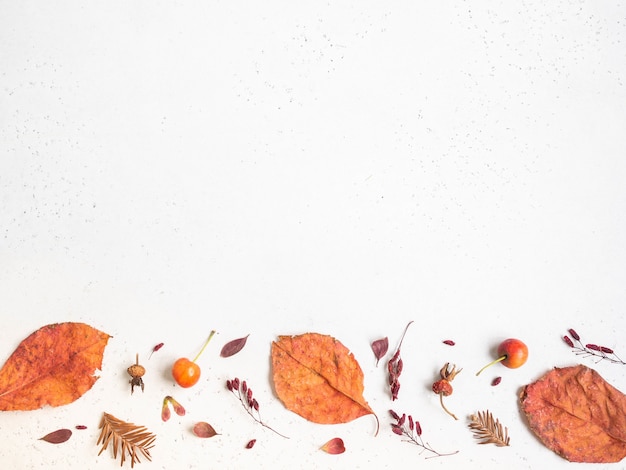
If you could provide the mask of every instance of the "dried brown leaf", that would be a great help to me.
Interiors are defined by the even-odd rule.
[[[374,353],[376,360],[376,366],[378,366],[378,363],[381,358],[384,357],[388,350],[389,343],[388,342],[388,336],[374,341],[371,346],[372,350]]]
[[[103,444],[98,456],[108,448],[109,444],[112,444],[113,450],[113,457],[116,459],[119,452],[121,459],[121,465],[123,465],[127,456],[130,457],[131,468],[134,467],[135,462],[140,463],[140,459],[139,454],[143,455],[147,460],[152,460],[149,451],[154,445],[156,436],[148,431],[146,427],[137,425],[123,421],[107,413],[104,413],[100,424],[101,432],[96,445]]]
[[[480,440],[479,444],[487,444],[491,443],[497,446],[510,446],[510,439],[508,435],[508,428],[502,426],[498,419],[494,419],[492,413],[488,411],[480,412],[471,416],[472,421],[468,426],[473,430],[475,438]]]
[[[0,371],[0,411],[35,410],[47,405],[55,407],[71,403],[80,397],[91,388],[98,378],[94,374],[95,370],[101,368],[104,350],[110,336],[84,323],[67,322],[47,325],[34,332],[20,343]]]
[[[220,356],[226,358],[234,355],[243,349],[247,341],[248,335],[244,337],[240,338],[230,341],[224,345],[220,353]]]
[[[201,438],[209,438],[213,437],[218,434],[215,430],[209,423],[205,422],[199,422],[194,425],[193,430],[194,435]]]
[[[39,439],[53,444],[57,444],[65,442],[71,437],[72,433],[71,429],[59,429],[44,436]]]
[[[546,446],[566,459],[573,462],[604,463],[618,462],[626,456],[626,395],[609,384],[595,371],[583,365],[563,368],[555,368],[536,381],[524,387],[520,396],[520,406],[527,418],[531,429]]]
[[[324,444],[321,448],[321,450],[333,455],[344,453],[346,449],[343,441],[340,437],[335,437]]]

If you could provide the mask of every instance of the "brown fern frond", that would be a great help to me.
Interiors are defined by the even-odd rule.
[[[498,419],[494,419],[492,414],[488,410],[486,411],[471,415],[472,422],[468,425],[474,432],[474,438],[481,440],[478,444],[485,444],[492,443],[498,446],[509,446],[510,440],[508,433],[508,428],[502,426]]]
[[[135,462],[140,463],[140,455],[151,461],[150,450],[154,445],[156,436],[148,431],[146,427],[125,422],[105,412],[100,423],[101,432],[96,445],[103,444],[98,456],[112,444],[113,450],[113,457],[117,460],[117,454],[120,453],[122,466],[129,455],[132,469],[134,466]]]

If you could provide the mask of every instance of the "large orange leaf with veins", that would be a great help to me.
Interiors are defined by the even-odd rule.
[[[278,341],[272,343],[271,355],[273,380],[276,393],[285,406],[290,410],[312,422],[326,424],[346,423],[362,416],[374,413],[364,398],[363,372],[353,355],[344,345],[333,337],[316,333],[308,333],[298,336],[279,336]]]
[[[573,367],[555,368],[536,381],[524,387],[520,396],[521,409],[527,418],[531,429],[547,447],[568,460],[574,462],[600,463],[617,462],[626,457],[626,396],[609,384],[595,371],[583,365]]]
[[[0,411],[21,410],[35,410],[47,405],[55,407],[73,402],[91,388],[97,379],[93,372],[101,367],[104,350],[110,336],[86,324],[69,322],[48,325],[37,330],[21,342],[0,371]]]

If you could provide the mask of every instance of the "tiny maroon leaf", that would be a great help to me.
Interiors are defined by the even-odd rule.
[[[386,337],[381,339],[377,340],[372,343],[371,347],[377,360],[376,365],[377,366],[380,359],[385,356],[388,350],[388,337]]]
[[[74,427],[78,430],[83,430],[87,429],[87,426],[85,425],[77,425]]]
[[[71,437],[72,433],[71,429],[60,429],[50,433],[39,439],[54,444],[58,444],[62,443],[66,441]]]
[[[452,340],[447,339],[449,340],[445,340],[444,339],[443,344],[445,344],[449,346],[454,346],[455,344],[456,343]]]
[[[320,449],[332,455],[344,453],[346,449],[345,448],[343,440],[337,437],[330,440],[324,444]]]
[[[255,445],[256,441],[256,439],[252,439],[246,444],[245,448],[247,449],[251,449]]]
[[[154,352],[156,352],[161,349],[164,345],[164,343],[162,342],[154,346],[152,351],[149,357],[150,359]]]
[[[203,438],[209,438],[214,436],[218,434],[213,427],[209,424],[205,422],[199,422],[194,425],[193,429],[193,433],[198,437]]]
[[[491,385],[494,386],[496,386],[500,384],[502,379],[500,376],[493,378]]]
[[[224,345],[220,353],[220,356],[226,358],[234,355],[241,351],[245,345],[249,334],[244,337],[240,338],[230,341]]]

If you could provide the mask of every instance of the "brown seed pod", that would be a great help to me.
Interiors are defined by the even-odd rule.
[[[144,389],[144,383],[142,378],[145,374],[146,370],[143,366],[139,364],[138,359],[138,353],[136,356],[136,363],[128,367],[127,371],[131,378],[129,382],[131,385],[131,395],[134,391],[134,386],[140,386],[143,393]]]

